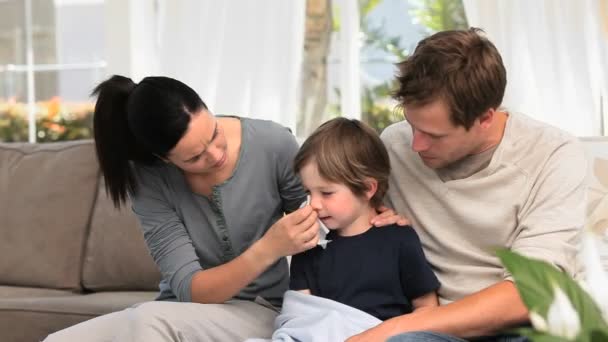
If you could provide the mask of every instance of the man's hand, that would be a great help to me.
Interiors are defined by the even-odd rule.
[[[393,210],[385,206],[381,206],[381,207],[377,209],[378,215],[372,218],[370,223],[375,226],[378,227],[384,226],[392,224],[403,225],[407,225],[411,222],[406,218],[398,214]]]

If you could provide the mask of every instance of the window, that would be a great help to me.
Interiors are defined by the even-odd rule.
[[[0,43],[3,48],[0,52],[0,141],[49,141],[91,138],[93,105],[89,96],[92,85],[98,82],[104,74],[105,63],[103,59],[103,0],[5,0],[0,3]]]
[[[446,29],[468,28],[461,0],[359,0],[356,10],[348,8],[349,0],[307,0],[307,11],[304,66],[302,89],[302,108],[297,121],[298,125],[297,130],[299,136],[304,137],[311,133],[319,124],[333,117],[346,116],[358,118],[368,123],[379,132],[391,123],[402,120],[402,116],[395,108],[396,104],[391,98],[390,94],[394,88],[393,82],[396,71],[395,63],[405,59],[419,41],[426,36],[435,32]],[[360,108],[357,113],[347,113],[341,108],[345,103],[343,96],[346,85],[339,74],[354,71],[359,75],[359,96],[348,101],[359,101],[358,105],[350,105],[349,108]],[[344,53],[344,45],[354,37],[358,43],[358,65],[356,69],[344,67],[345,60],[352,57]],[[358,13],[358,26],[353,30],[345,31],[344,18],[348,20]]]

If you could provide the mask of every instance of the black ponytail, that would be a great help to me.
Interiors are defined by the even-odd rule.
[[[129,78],[116,75],[98,85],[91,94],[98,97],[94,113],[94,133],[97,156],[105,181],[106,191],[110,196],[116,207],[120,207],[121,203],[125,203],[128,191],[135,192],[136,184],[129,162],[133,158],[131,151],[135,149],[135,139],[128,126],[127,105],[130,94],[137,85]]]
[[[150,164],[158,161],[158,157],[166,157],[185,133],[188,127],[191,117],[207,107],[193,89],[181,82],[167,77],[146,77],[138,85],[129,78],[115,75],[100,84],[93,90],[92,95],[98,97],[94,113],[94,134],[98,161],[105,180],[106,190],[117,208],[126,202],[128,194],[137,192],[137,184],[131,162],[145,164]]]

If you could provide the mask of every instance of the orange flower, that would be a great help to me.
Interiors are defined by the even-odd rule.
[[[60,97],[56,96],[53,96],[48,102],[47,107],[48,115],[48,119],[54,121],[57,116],[60,112],[61,106],[61,102]]]

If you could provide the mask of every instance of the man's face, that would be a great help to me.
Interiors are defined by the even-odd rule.
[[[405,117],[411,126],[413,138],[411,144],[413,150],[418,153],[425,165],[433,169],[437,169],[442,168],[462,159],[471,154],[476,153],[481,143],[481,139],[479,133],[479,120],[476,120],[474,124],[468,131],[462,126],[455,126],[450,119],[450,111],[444,100],[440,99],[421,106],[405,106]]]

